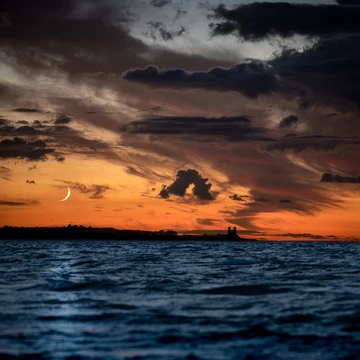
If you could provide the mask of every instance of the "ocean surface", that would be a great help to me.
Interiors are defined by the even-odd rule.
[[[75,360],[90,359],[165,360],[294,359],[360,359],[360,243],[292,242],[214,242],[78,241],[0,241],[0,359],[62,359]]]

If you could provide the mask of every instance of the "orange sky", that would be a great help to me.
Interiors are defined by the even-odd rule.
[[[355,239],[360,232],[360,200],[359,153],[360,136],[357,74],[349,76],[347,67],[340,60],[336,49],[342,45],[342,58],[356,56],[359,47],[353,36],[341,42],[332,32],[323,38],[320,30],[305,27],[299,32],[294,24],[285,23],[281,29],[289,27],[288,33],[278,30],[276,23],[258,32],[257,12],[251,12],[246,35],[236,25],[236,16],[249,8],[241,5],[235,13],[213,7],[219,3],[211,0],[207,6],[186,2],[155,6],[150,2],[87,2],[75,0],[61,6],[53,1],[39,9],[29,7],[26,14],[14,4],[7,4],[0,15],[0,226],[61,226],[70,224],[127,229],[159,230],[164,229],[218,231],[235,225],[242,234],[257,238],[278,239]],[[34,28],[31,16],[40,10],[42,14]],[[69,185],[72,192],[68,200],[61,202]],[[334,10],[320,1],[325,15]],[[3,25],[1,14],[6,12],[12,15]],[[296,3],[285,11],[296,11]],[[228,23],[231,13],[235,22]],[[222,30],[234,27],[231,33]]]

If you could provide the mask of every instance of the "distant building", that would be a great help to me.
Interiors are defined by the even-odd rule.
[[[228,236],[231,237],[237,237],[237,231],[235,226],[233,229],[233,231],[229,225],[228,230]]]

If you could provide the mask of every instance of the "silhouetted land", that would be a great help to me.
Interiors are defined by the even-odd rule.
[[[72,225],[65,227],[17,227],[5,226],[0,229],[0,239],[44,240],[83,240],[87,240],[91,239],[98,240],[188,240],[201,241],[218,240],[246,241],[250,239],[240,238],[236,233],[209,235],[208,234],[200,235],[179,234],[174,231],[152,231],[130,230],[120,230],[112,228],[97,228]]]

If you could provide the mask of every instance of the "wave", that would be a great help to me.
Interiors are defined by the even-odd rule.
[[[249,296],[255,296],[271,294],[280,293],[284,293],[293,291],[293,289],[286,287],[277,287],[269,286],[265,284],[259,285],[250,285],[230,286],[226,286],[220,287],[201,290],[199,293],[203,294],[216,295],[228,295]]]
[[[224,265],[237,266],[252,265],[260,263],[260,261],[258,261],[250,259],[249,260],[245,259],[228,259],[220,262],[219,265]]]
[[[73,291],[86,290],[90,290],[109,289],[107,288],[115,287],[116,284],[111,282],[104,282],[96,281],[90,282],[76,283],[71,281],[63,280],[51,280],[48,285],[48,289],[54,291]]]

